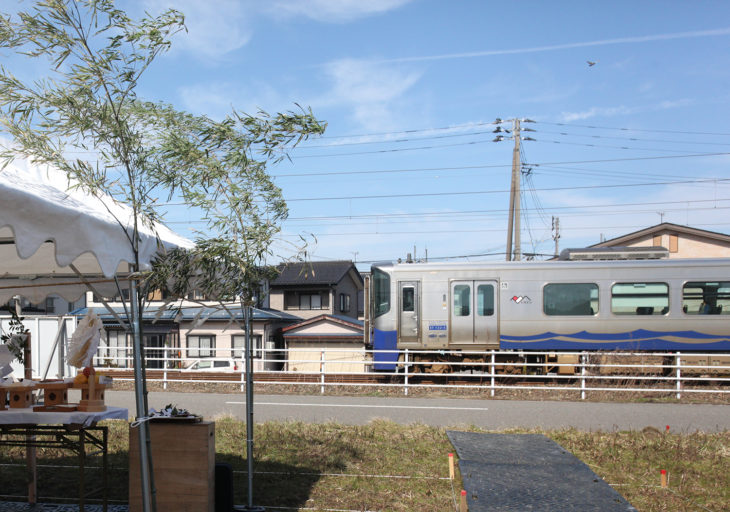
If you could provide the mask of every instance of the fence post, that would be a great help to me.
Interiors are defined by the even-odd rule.
[[[491,372],[490,396],[493,397],[495,396],[495,358],[496,360],[495,351],[491,349],[491,357],[490,374]]]
[[[676,354],[676,387],[677,391],[676,396],[677,400],[681,399],[681,356],[679,350]]]
[[[246,383],[245,374],[245,365],[241,365],[240,376],[241,376],[240,383],[241,381],[240,390],[242,392],[246,391],[245,390],[245,381]]]
[[[163,389],[167,391],[167,380],[168,360],[169,356],[168,351],[169,351],[169,347],[164,347],[163,349],[164,353],[163,368]]]
[[[580,356],[581,378],[581,400],[585,400],[586,392],[585,393],[586,387],[586,382],[585,378],[586,372],[586,356],[584,351]]]
[[[404,351],[404,393],[407,397],[408,394],[409,376],[409,350],[407,347]]]
[[[320,370],[321,394],[325,394],[325,353],[324,349],[321,350],[320,365]]]

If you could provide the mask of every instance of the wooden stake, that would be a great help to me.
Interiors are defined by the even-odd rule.
[[[453,453],[449,453],[448,455],[449,471],[449,476],[450,480],[454,480],[456,478],[455,477],[454,457]]]
[[[468,512],[467,498],[467,494],[466,490],[462,490],[461,492],[459,512]]]
[[[660,473],[661,473],[661,486],[662,488],[666,488],[668,484],[667,483],[667,472],[666,470],[662,469]]]

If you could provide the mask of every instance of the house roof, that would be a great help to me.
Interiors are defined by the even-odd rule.
[[[218,308],[196,306],[198,307],[188,307],[168,309],[158,316],[158,308],[146,308],[143,313],[143,319],[147,321],[156,320],[161,321],[175,321],[176,317],[180,321],[192,321],[199,318],[216,321],[229,321],[232,313],[238,321],[243,319],[243,313],[239,306],[222,310]],[[274,321],[297,322],[302,318],[270,308],[252,308],[252,321]],[[69,314],[83,316],[91,309],[103,320],[112,321],[116,320],[112,314],[104,307],[94,307],[92,308],[79,308]],[[123,307],[111,307],[120,317],[125,318],[126,314]],[[182,316],[178,318],[178,311]]]
[[[673,234],[681,234],[720,241],[730,243],[730,235],[705,230],[671,223],[663,223],[653,226],[592,245],[588,247],[606,247],[622,245],[635,239],[662,233],[669,232]]]
[[[349,261],[344,260],[342,261],[298,262],[281,264],[277,268],[279,275],[271,281],[271,287],[292,286],[300,286],[323,285],[329,286],[338,284],[349,272],[357,283],[363,284],[362,278],[353,263]]]
[[[364,323],[363,321],[348,317],[336,315],[323,314],[283,328],[282,331],[284,333],[307,326],[321,322],[330,322],[349,327],[362,330]]]

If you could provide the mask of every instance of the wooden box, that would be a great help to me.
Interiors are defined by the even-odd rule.
[[[7,392],[7,388],[4,386],[0,385],[0,411],[5,410],[6,410]]]
[[[10,408],[29,408],[33,406],[34,402],[34,397],[33,392],[36,386],[31,386],[15,384],[12,384],[8,387]]]
[[[170,420],[169,422],[150,422],[151,450],[155,485],[157,493],[157,510],[162,511],[197,512],[214,512],[215,492],[215,423],[206,421],[191,423]],[[139,428],[130,427],[129,444],[129,512],[142,511],[140,468],[139,463]]]
[[[68,404],[68,392],[69,384],[62,381],[58,382],[41,382],[37,385],[44,390],[44,404],[47,406],[55,406]]]

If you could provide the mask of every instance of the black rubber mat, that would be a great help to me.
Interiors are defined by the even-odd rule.
[[[0,512],[79,512],[79,506],[70,504],[39,503],[33,506],[22,502],[6,502],[0,501]],[[126,505],[108,505],[107,512],[128,512],[128,506]],[[86,512],[102,512],[103,508],[102,505],[93,504],[84,506]]]
[[[446,432],[457,453],[464,487],[467,492],[469,512],[521,511],[608,512],[636,512],[635,508],[598,476],[585,464],[558,444],[543,435],[531,434],[486,434],[452,431]]]

